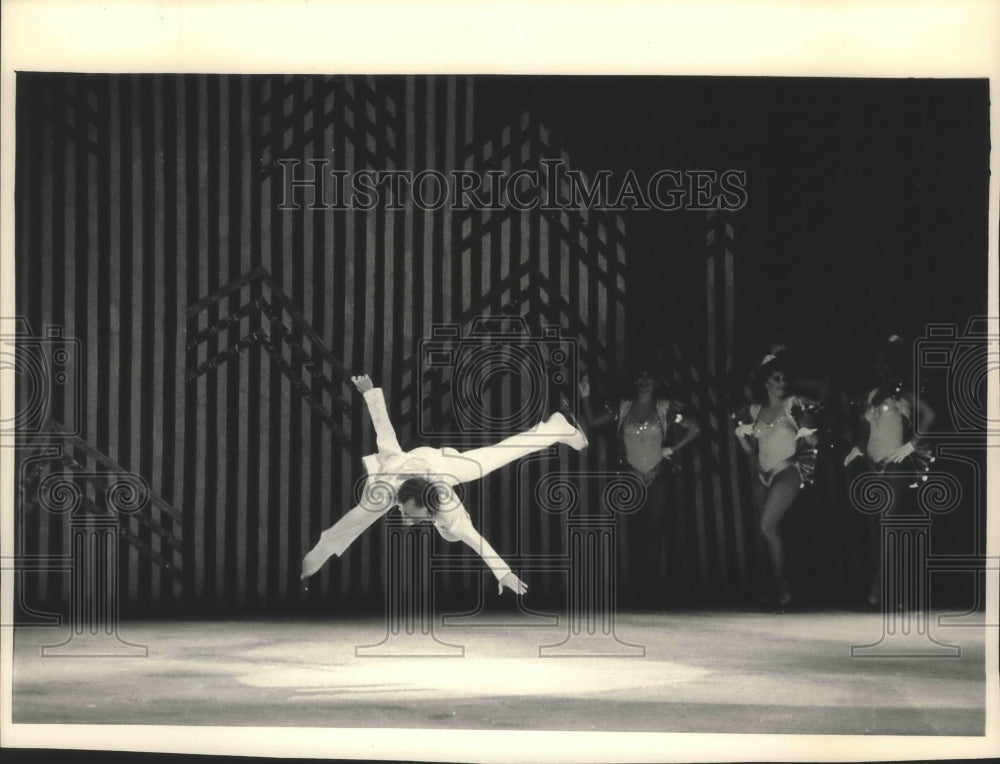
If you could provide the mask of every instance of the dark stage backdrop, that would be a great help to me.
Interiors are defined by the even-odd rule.
[[[367,599],[382,589],[381,533],[368,532],[303,593],[298,581],[299,560],[326,527],[355,502],[361,455],[375,451],[371,427],[348,375],[368,371],[384,390],[403,445],[465,445],[450,399],[452,369],[426,369],[418,354],[435,325],[459,327],[438,344],[471,347],[464,337],[483,328],[477,316],[515,314],[542,354],[566,347],[571,375],[584,361],[598,373],[623,363],[625,228],[619,216],[424,210],[409,197],[397,209],[361,211],[311,209],[313,189],[285,199],[286,177],[300,179],[335,170],[515,170],[561,152],[527,111],[490,135],[473,134],[474,90],[468,78],[20,75],[18,81],[18,311],[37,335],[56,325],[77,342],[78,385],[55,386],[37,438],[22,451],[19,554],[69,554],[72,531],[113,510],[106,496],[124,471],[140,474],[149,497],[136,512],[117,512],[120,588],[131,609],[175,605],[220,608]],[[562,515],[538,511],[529,499],[532,486],[510,469],[484,486],[497,499],[486,510],[473,486],[467,502],[485,536],[505,555],[544,553],[559,543]],[[534,388],[547,382],[507,367],[483,380],[485,415],[546,413]],[[70,578],[62,571],[24,573],[25,605],[65,597]],[[57,508],[51,477],[70,476],[80,495]],[[479,590],[477,576],[443,575],[442,589]],[[543,466],[568,468],[565,449]],[[19,397],[29,405],[37,391],[22,382]],[[467,549],[441,543],[443,553],[471,555]],[[608,457],[599,445],[590,459],[602,463]]]
[[[656,293],[627,262],[630,249],[624,216],[608,212],[423,209],[410,197],[369,210],[336,210],[331,171],[398,170],[536,170],[544,158],[577,161],[530,108],[478,121],[475,82],[465,77],[394,77],[69,75],[20,73],[17,82],[17,307],[45,365],[42,375],[18,377],[25,438],[19,456],[17,521],[21,611],[38,618],[67,597],[73,579],[61,562],[78,554],[112,555],[124,606],[138,612],[344,606],[379,603],[385,576],[381,525],[361,537],[340,561],[335,557],[304,592],[298,581],[300,557],[357,497],[361,456],[374,451],[373,432],[348,376],[367,371],[384,390],[402,445],[476,446],[476,420],[531,425],[584,368],[609,399],[626,361],[629,290]],[[658,347],[659,359],[706,432],[673,479],[669,512],[637,514],[618,524],[626,600],[638,592],[663,605],[685,597],[730,597],[748,592],[758,552],[744,461],[735,458],[723,380],[744,318],[733,315],[739,213],[706,217],[693,248],[704,263],[688,286],[704,307],[691,341]],[[475,523],[501,554],[530,567],[532,557],[567,553],[565,498],[535,492],[545,474],[584,472],[577,511],[597,511],[616,460],[613,438],[595,434],[584,458],[563,448],[469,487],[465,498]],[[841,475],[830,460],[799,523],[804,544],[790,562],[832,596],[861,592],[868,567],[860,516],[846,504]],[[495,584],[470,550],[435,538],[435,556],[464,558],[475,572],[437,573],[438,592],[471,608]],[[541,568],[525,572],[538,599],[562,597],[566,573]],[[520,329],[490,373],[476,379],[477,360],[499,343],[474,334]],[[429,366],[427,348],[450,352],[450,363]],[[288,184],[325,176],[323,198],[308,184]],[[462,396],[470,384],[482,397]]]

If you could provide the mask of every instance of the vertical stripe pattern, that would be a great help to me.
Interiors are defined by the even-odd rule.
[[[421,204],[442,191],[428,172],[539,170],[544,159],[572,163],[556,136],[530,112],[514,115],[507,125],[476,126],[475,81],[468,77],[69,75],[22,73],[17,76],[17,308],[37,337],[54,325],[71,341],[68,382],[51,385],[46,402],[46,436],[20,450],[19,553],[70,553],[70,518],[35,497],[47,474],[72,472],[84,488],[80,506],[94,514],[108,511],[107,490],[123,472],[140,475],[149,493],[139,511],[120,514],[117,558],[124,607],[133,611],[240,610],[369,602],[383,589],[383,537],[378,526],[320,572],[306,593],[298,582],[299,561],[321,532],[356,502],[361,455],[374,451],[374,437],[349,375],[366,371],[383,387],[402,445],[482,445],[466,418],[458,368],[429,369],[424,351],[442,328],[459,361],[491,346],[470,337],[499,314],[526,333],[508,342],[510,356],[535,364],[539,375],[500,373],[486,382],[483,399],[491,417],[539,416],[551,408],[552,389],[573,397],[577,375],[585,369],[598,386],[624,367],[627,291],[625,219],[615,213],[542,207],[486,209]],[[732,362],[732,252],[720,244],[708,266],[709,301],[717,303],[705,359],[675,349],[673,374],[707,429],[676,486],[675,534],[687,541],[680,573],[685,589],[733,588],[747,569],[753,526],[744,516],[718,379]],[[532,488],[547,471],[605,471],[615,458],[609,441],[597,439],[583,456],[564,450],[503,471],[466,491],[466,503],[483,535],[506,557],[567,554],[564,516],[540,510]],[[371,171],[424,173],[424,181],[395,203],[331,210],[345,199],[336,178]],[[23,576],[29,602],[43,603],[68,597],[69,578],[51,570]],[[476,598],[481,590],[474,575],[447,573],[437,578],[442,594]],[[542,201],[569,195],[566,182],[540,173]],[[471,550],[434,539],[434,550],[479,565]],[[587,480],[581,510],[597,508],[602,491]],[[557,585],[558,572],[542,571],[531,582],[540,590]],[[18,401],[26,407],[33,390],[22,382]]]

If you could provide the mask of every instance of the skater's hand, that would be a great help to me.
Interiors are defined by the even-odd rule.
[[[661,449],[661,457],[664,459],[671,459],[674,454],[674,449],[670,447],[665,447]]]
[[[735,435],[739,437],[744,438],[749,437],[753,435],[753,425],[744,423],[739,425],[735,428]]]
[[[911,442],[906,442],[901,446],[892,451],[889,455],[887,461],[894,463],[898,463],[902,461],[913,453],[915,449]]]
[[[359,376],[353,376],[351,379],[359,392],[364,393],[373,389],[374,387],[369,375],[361,375]]]
[[[800,427],[796,434],[796,439],[808,438],[817,432],[817,428]]]
[[[856,445],[846,456],[843,463],[846,468],[850,464],[856,459],[863,455],[859,448]]]
[[[578,383],[578,389],[580,393],[581,397],[585,398],[589,397],[591,392],[589,380],[588,375],[584,374],[580,379]]]
[[[504,586],[508,588],[516,594],[525,594],[528,588],[526,584],[522,581],[512,572],[508,572],[498,583],[498,593],[502,594]]]

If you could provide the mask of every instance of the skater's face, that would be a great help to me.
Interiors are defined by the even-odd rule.
[[[411,526],[426,521],[432,520],[430,513],[426,508],[418,504],[412,499],[408,499],[400,505],[400,510],[403,516],[403,521],[404,525]]]

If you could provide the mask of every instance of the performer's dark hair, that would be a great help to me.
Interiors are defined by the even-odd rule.
[[[898,335],[893,335],[883,343],[878,351],[890,379],[900,378],[908,385],[912,376],[912,344]]]
[[[766,363],[758,367],[753,374],[751,381],[751,395],[753,402],[763,404],[768,400],[767,395],[766,384],[768,379],[774,372],[779,371],[789,377],[787,358],[781,353],[772,358]]]
[[[631,363],[629,369],[629,374],[627,380],[623,380],[621,387],[621,398],[634,401],[637,396],[637,385],[640,375],[647,374],[653,382],[653,399],[672,398],[672,392],[665,372],[659,364],[649,364]]]
[[[440,504],[437,494],[437,486],[420,477],[411,477],[404,481],[396,491],[397,504],[401,505],[406,501],[412,499],[417,505],[425,508],[433,516],[440,510]]]

